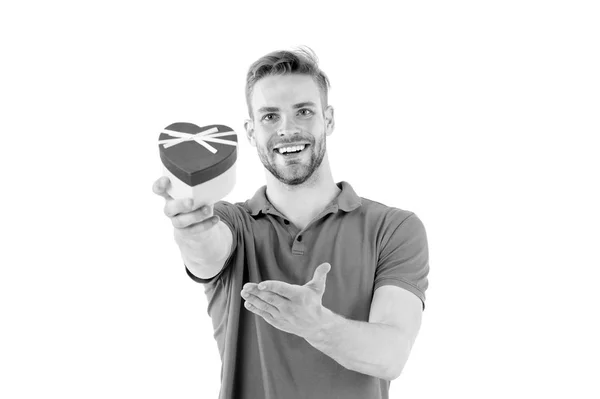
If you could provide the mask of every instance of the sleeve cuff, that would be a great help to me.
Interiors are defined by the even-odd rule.
[[[196,276],[192,273],[190,271],[184,263],[185,268],[186,272],[191,279],[198,283],[205,284],[209,283],[213,281],[220,276],[223,271],[225,267],[216,275],[211,278],[207,279],[203,279]]]
[[[374,286],[374,291],[378,289],[379,287],[387,285],[391,285],[399,287],[405,289],[414,294],[421,300],[422,304],[422,310],[425,311],[425,295],[419,288],[412,284],[408,282],[402,280],[391,278],[386,278],[376,282]]]

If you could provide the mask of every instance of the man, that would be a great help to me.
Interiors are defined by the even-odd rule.
[[[250,118],[245,123],[246,134],[265,168],[266,182],[249,201],[233,204],[223,201],[201,207],[187,204],[186,200],[174,200],[167,195],[168,178],[158,179],[152,190],[166,199],[165,212],[175,226],[175,238],[190,277],[204,285],[222,363],[220,398],[279,399],[308,398],[388,398],[390,381],[400,376],[420,327],[429,270],[427,240],[423,224],[414,213],[384,205],[358,196],[347,182],[334,183],[326,150],[326,137],[334,131],[334,110],[326,101],[330,81],[317,65],[316,56],[307,50],[273,52],[261,58],[250,67],[247,77],[246,95]]]

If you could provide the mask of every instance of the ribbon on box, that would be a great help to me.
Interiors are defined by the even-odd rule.
[[[161,132],[174,137],[177,138],[163,140],[159,140],[158,145],[163,144],[164,148],[168,148],[175,145],[188,141],[194,141],[201,145],[214,154],[217,153],[217,149],[206,142],[212,142],[216,143],[236,146],[237,142],[230,140],[219,139],[219,137],[234,135],[235,131],[218,132],[218,128],[214,127],[194,134],[186,133],[165,129]]]

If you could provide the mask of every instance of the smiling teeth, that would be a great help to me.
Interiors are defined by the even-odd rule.
[[[299,146],[294,146],[288,147],[278,148],[278,152],[281,154],[283,154],[289,152],[302,151],[305,147],[305,145],[297,145]]]

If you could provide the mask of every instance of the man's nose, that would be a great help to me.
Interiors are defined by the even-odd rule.
[[[282,118],[282,120],[278,130],[277,129],[277,133],[279,136],[290,135],[300,133],[300,130],[293,119],[294,118]]]

